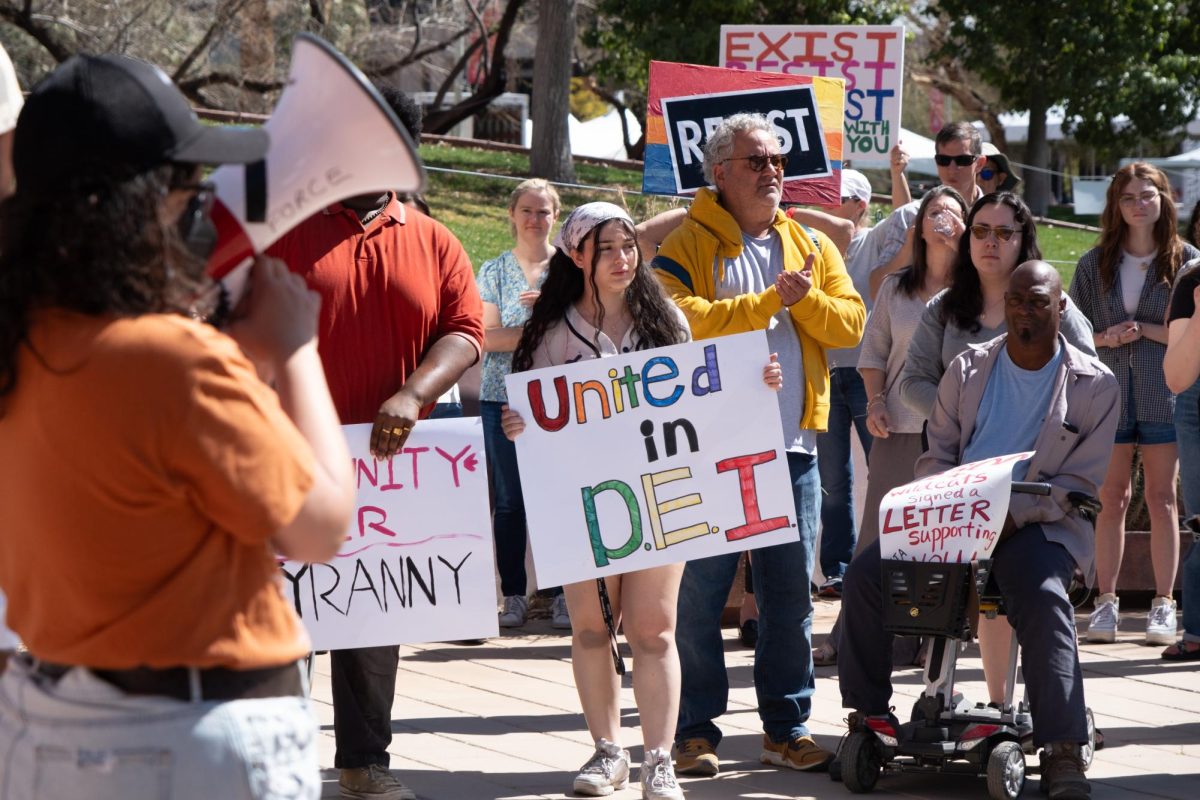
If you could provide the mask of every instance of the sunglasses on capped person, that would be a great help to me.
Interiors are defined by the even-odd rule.
[[[942,154],[937,154],[934,158],[935,162],[938,166],[945,167],[950,166],[952,163],[960,167],[968,167],[972,165],[978,157],[970,154],[965,154],[953,156]]]
[[[973,237],[978,240],[984,240],[988,238],[989,234],[994,234],[998,241],[1007,242],[1015,235],[1020,234],[1021,230],[1006,226],[990,226],[977,223],[970,226],[970,231]]]
[[[756,172],[762,172],[769,164],[776,170],[783,171],[788,161],[788,156],[781,154],[765,155],[757,154],[744,157],[733,157],[725,159],[725,161],[745,160],[752,171]]]

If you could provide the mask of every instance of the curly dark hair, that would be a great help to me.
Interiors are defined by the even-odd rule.
[[[926,244],[922,235],[923,223],[927,215],[928,206],[938,197],[948,197],[959,205],[963,219],[967,214],[966,202],[958,191],[951,186],[941,185],[932,189],[923,197],[913,224],[914,228],[913,247],[913,260],[911,265],[898,273],[898,288],[910,297],[916,296],[924,284],[927,271]]]
[[[557,249],[549,262],[547,275],[513,355],[513,372],[521,372],[531,368],[534,354],[549,329],[564,318],[568,308],[584,295],[584,273],[562,249]],[[687,331],[681,324],[661,286],[642,259],[639,247],[634,278],[625,291],[625,300],[632,317],[634,329],[640,341],[649,348],[679,343],[687,339]],[[592,270],[590,276],[591,291],[596,294],[595,267],[601,256],[598,240],[602,228],[610,223],[606,222],[593,227],[581,242],[580,250],[589,239],[593,242]],[[609,220],[619,223],[636,244],[636,231],[625,220]],[[597,329],[603,324],[603,309],[601,305]]]
[[[170,187],[191,178],[193,167],[166,166],[131,177],[78,175],[65,182],[58,193],[49,197],[17,193],[0,205],[0,415],[3,411],[3,399],[16,387],[18,351],[27,336],[31,315],[37,308],[56,307],[91,315],[135,316],[147,313],[183,312],[208,284],[202,262],[187,251],[174,227],[159,224],[158,210]]]
[[[980,279],[972,260],[969,243],[971,227],[977,214],[985,207],[997,205],[1007,206],[1013,211],[1015,222],[1021,233],[1020,248],[1016,262],[1017,266],[1029,260],[1041,259],[1042,255],[1038,245],[1036,225],[1031,211],[1022,199],[1012,192],[999,192],[986,195],[977,201],[969,212],[952,273],[950,286],[941,307],[943,322],[951,322],[961,329],[975,334],[982,328],[978,319],[983,312],[983,297]]]

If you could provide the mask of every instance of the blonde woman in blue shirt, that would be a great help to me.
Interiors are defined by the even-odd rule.
[[[548,238],[562,206],[556,190],[545,179],[530,179],[518,184],[509,197],[508,214],[515,247],[482,265],[476,279],[483,305],[485,333],[481,371],[480,401],[493,502],[493,529],[504,604],[498,620],[501,627],[522,627],[528,612],[526,567],[526,518],[514,444],[505,437],[500,427],[501,409],[507,401],[504,377],[511,371],[512,356],[546,275],[548,263],[555,250]],[[560,588],[552,605],[552,623],[555,628],[570,629],[570,618]]]

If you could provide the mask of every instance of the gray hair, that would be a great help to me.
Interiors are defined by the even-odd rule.
[[[713,167],[731,157],[734,148],[733,141],[736,134],[761,130],[775,136],[777,135],[772,124],[764,115],[757,113],[738,113],[725,118],[707,137],[703,150],[704,159],[703,164],[704,177],[708,184],[715,186]]]

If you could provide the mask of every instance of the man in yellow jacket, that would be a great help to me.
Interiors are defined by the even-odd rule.
[[[825,349],[855,346],[861,338],[866,312],[835,245],[823,234],[807,230],[779,210],[786,159],[773,125],[762,115],[738,114],[725,119],[709,136],[704,148],[705,178],[717,190],[701,189],[682,224],[665,239],[652,264],[667,291],[688,318],[695,339],[765,329],[771,350],[777,353],[786,379],[779,397],[798,521],[798,541],[757,550],[752,560],[753,585],[761,616],[754,671],[760,719],[764,730],[762,762],[803,770],[824,769],[833,756],[815,743],[806,728],[814,685],[810,635],[812,606],[809,588],[820,507],[820,489],[816,460],[816,433],[827,428],[829,377]],[[713,776],[720,769],[716,749],[722,734],[712,720],[726,712],[728,692],[719,617],[736,573],[737,553],[688,562],[681,584],[676,637],[681,661],[681,701],[676,737],[677,772]]]

